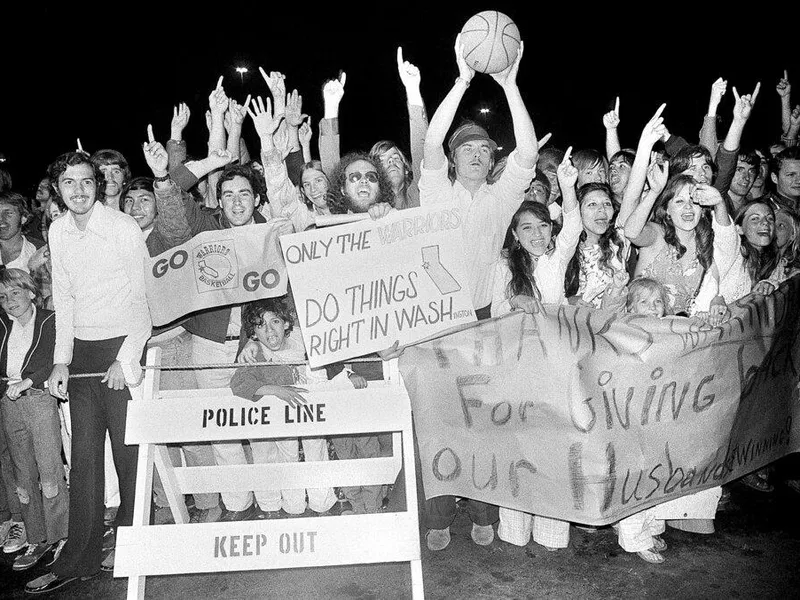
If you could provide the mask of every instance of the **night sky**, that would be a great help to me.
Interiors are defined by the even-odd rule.
[[[134,4],[114,3],[99,11],[63,6],[11,9],[4,19],[0,149],[19,190],[29,192],[55,155],[74,148],[78,136],[88,151],[111,146],[124,152],[136,174],[148,174],[140,149],[150,122],[160,142],[168,138],[173,105],[185,101],[193,112],[185,134],[191,155],[205,152],[206,132],[203,115],[210,90],[222,74],[227,93],[242,102],[247,94],[270,94],[257,69],[283,71],[289,89],[300,90],[316,134],[322,113],[321,84],[344,69],[347,73],[346,94],[341,107],[342,150],[367,149],[377,139],[392,139],[407,149],[408,139],[404,92],[396,72],[395,49],[402,44],[406,58],[422,70],[422,94],[431,115],[458,75],[452,48],[455,36],[470,15],[492,8],[507,13],[517,24],[527,45],[517,80],[540,137],[551,130],[553,145],[604,148],[602,116],[621,96],[621,145],[635,147],[642,126],[661,102],[669,103],[664,116],[671,132],[696,140],[713,81],[720,75],[728,79],[729,90],[720,107],[722,137],[729,123],[733,102],[731,86],[747,94],[760,79],[763,87],[745,135],[744,144],[767,146],[780,135],[780,104],[774,87],[786,67],[794,84],[794,103],[800,105],[800,47],[785,26],[798,27],[794,17],[782,23],[779,14],[736,14],[729,2],[718,10],[675,5],[668,17],[641,10],[628,11],[610,3],[602,11],[567,3],[558,11],[533,2],[475,2],[422,4],[342,3],[327,13],[296,3],[280,3],[281,8],[269,9],[269,3],[217,3],[218,12],[192,16],[175,8],[143,9]],[[468,91],[458,116],[480,119],[501,146],[511,149],[511,126],[502,92],[493,79],[478,75]],[[248,118],[243,134],[253,155],[258,151],[254,129]],[[249,67],[242,85],[235,66]],[[477,111],[484,105],[493,110],[487,119]],[[768,26],[784,32],[770,37]]]

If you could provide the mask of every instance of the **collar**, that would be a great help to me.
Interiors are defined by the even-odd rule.
[[[73,235],[81,235],[90,232],[106,240],[110,229],[109,225],[111,220],[110,212],[114,209],[107,208],[101,201],[95,201],[90,214],[85,230],[80,230],[75,222],[74,216],[71,211],[66,216],[67,219],[64,231]]]
[[[37,310],[35,304],[33,306],[33,312],[30,319],[26,325],[22,325],[17,317],[15,317],[12,315],[8,314],[9,319],[13,322],[15,326],[20,327],[26,328],[32,326],[35,322],[37,314]]]

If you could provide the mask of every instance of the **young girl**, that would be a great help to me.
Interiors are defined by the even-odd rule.
[[[283,365],[278,363],[305,361],[305,350],[301,339],[290,335],[293,330],[293,315],[285,298],[270,298],[249,303],[242,309],[242,325],[246,336],[257,342],[258,348],[255,358],[258,363],[275,359],[276,365],[256,367],[241,367],[236,370],[229,386],[237,396],[256,401],[266,395],[274,395],[293,407],[307,402],[301,393],[307,390],[295,384],[319,383],[327,380],[324,370],[303,369],[293,365]],[[306,508],[306,494],[308,498],[308,507],[316,513],[325,513],[336,503],[336,497],[332,488],[294,489],[255,491],[255,496],[262,513],[259,518],[276,518],[282,508],[288,514],[302,514]],[[299,458],[299,439],[284,439],[280,440],[250,440],[254,463],[297,462]],[[328,461],[327,444],[325,438],[302,438],[305,461]],[[354,374],[348,374],[355,388],[366,388],[366,380]]]
[[[778,266],[773,273],[771,280],[778,284],[800,271],[800,215],[792,209],[782,206],[774,206],[775,214],[775,239],[778,252]]]
[[[556,238],[552,237],[552,221],[547,207],[537,202],[524,201],[514,215],[510,226],[514,242],[496,263],[495,284],[491,308],[492,317],[515,310],[522,310],[528,313],[537,313],[541,304],[561,304],[565,302],[563,281],[566,267],[575,250],[581,230],[581,223],[574,186],[577,179],[577,170],[570,162],[570,147],[557,171],[563,199],[563,227]],[[502,507],[499,509],[500,523],[497,533],[500,539],[519,546],[525,546],[531,537],[549,550],[567,547],[569,540],[569,522],[548,518]]]

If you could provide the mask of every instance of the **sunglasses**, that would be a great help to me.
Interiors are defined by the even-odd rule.
[[[354,171],[347,176],[348,181],[354,184],[358,182],[363,178],[366,178],[368,182],[373,183],[378,183],[378,174],[374,171],[370,171],[366,173],[362,173],[358,171]]]

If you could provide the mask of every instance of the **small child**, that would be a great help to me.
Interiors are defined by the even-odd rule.
[[[293,407],[307,402],[301,393],[308,391],[296,385],[328,381],[324,369],[314,370],[279,363],[305,361],[305,350],[301,339],[290,335],[293,330],[293,314],[285,298],[270,298],[249,303],[242,308],[242,325],[245,336],[257,344],[256,362],[275,360],[275,366],[241,367],[236,370],[230,384],[232,390],[238,396],[255,401],[266,395],[274,395]],[[333,488],[292,489],[261,491],[254,491],[260,510],[265,513],[262,518],[277,518],[281,509],[290,514],[302,514],[306,508],[306,493],[308,497],[308,507],[318,513],[326,513],[337,502]],[[299,458],[299,439],[284,439],[280,440],[250,440],[254,463],[297,462]],[[328,461],[327,444],[325,438],[302,438],[305,461]],[[350,376],[355,387],[365,387],[367,382],[357,376]]]
[[[652,316],[660,318],[665,316],[669,303],[668,293],[665,287],[655,280],[648,278],[640,277],[632,281],[628,286],[626,305],[626,313]]]
[[[23,521],[22,536],[27,535],[27,551],[15,559],[12,569],[20,571],[33,567],[48,551],[53,550],[56,558],[65,544],[68,531],[68,494],[62,457],[62,446],[57,401],[43,386],[52,370],[55,339],[55,314],[49,310],[38,308],[33,304],[39,293],[30,275],[19,269],[10,268],[0,271],[0,306],[4,311],[0,316],[2,347],[0,354],[0,372],[9,380],[0,382],[0,389],[3,393],[0,408],[15,474]],[[15,552],[6,544],[3,552]]]

